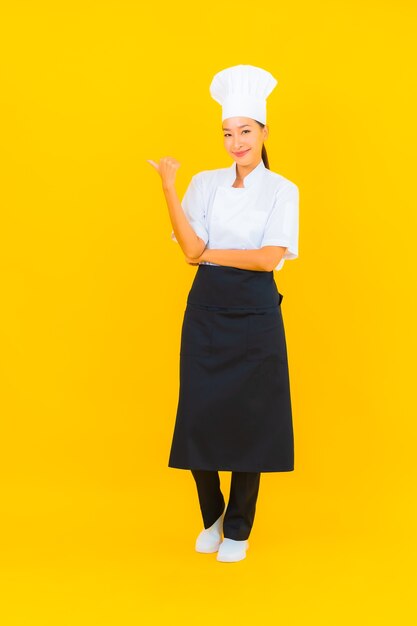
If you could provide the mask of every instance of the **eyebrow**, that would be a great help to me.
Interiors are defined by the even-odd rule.
[[[245,125],[238,126],[238,128],[242,128],[246,126],[251,126],[248,124],[243,124]],[[226,128],[221,129],[224,130],[230,130],[232,129]]]

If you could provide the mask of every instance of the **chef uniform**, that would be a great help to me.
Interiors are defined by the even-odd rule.
[[[209,527],[223,513],[225,505],[218,479],[218,470],[232,471],[230,500],[224,520],[224,535],[236,540],[247,539],[252,526],[261,472],[293,471],[294,467],[294,445],[289,376],[285,333],[281,307],[282,295],[275,284],[273,271],[248,270],[206,262],[200,262],[188,295],[181,333],[179,398],[168,467],[191,470],[196,481],[205,528]],[[201,171],[193,176],[182,200],[182,207],[190,224],[209,249],[256,249],[266,246],[282,246],[288,249],[274,270],[281,270],[286,260],[298,258],[298,188],[292,181],[266,168],[262,160],[243,180],[243,188],[232,188],[237,173],[235,161],[230,167]],[[249,117],[266,124],[266,98],[278,82],[268,71],[252,66],[238,65],[215,74],[210,87],[211,96],[222,105],[222,120],[237,116]],[[171,239],[177,241],[172,230]]]

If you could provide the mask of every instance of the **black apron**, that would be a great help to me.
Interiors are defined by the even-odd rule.
[[[283,295],[279,293],[274,280],[274,272],[247,270],[232,267],[200,264],[188,295],[181,333],[179,398],[168,466],[173,468],[256,472],[292,471],[294,467],[294,442],[286,342],[281,307]]]

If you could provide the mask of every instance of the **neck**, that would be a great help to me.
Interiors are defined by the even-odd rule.
[[[260,164],[260,163],[262,159],[261,157],[258,162],[254,165],[253,164],[245,165],[238,165],[236,162],[236,171],[237,177],[240,181],[241,180]]]

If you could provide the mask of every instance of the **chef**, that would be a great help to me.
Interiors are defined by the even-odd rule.
[[[204,528],[197,537],[195,547],[198,552],[218,552],[216,560],[230,562],[245,559],[255,515],[261,472],[294,471],[294,443],[287,349],[281,304],[283,295],[278,291],[273,273],[282,269],[284,262],[298,257],[299,193],[295,183],[270,169],[265,144],[269,130],[266,124],[266,99],[278,82],[267,70],[250,65],[237,65],[218,72],[210,84],[210,94],[222,107],[222,130],[224,147],[233,161],[229,167],[201,171],[193,176],[180,205],[172,184],[168,185],[166,172],[178,165],[168,158],[161,160],[159,167],[173,227],[171,237],[174,242],[181,243],[188,262],[198,266],[188,297],[181,331],[179,396],[168,466],[190,470],[195,479]],[[220,487],[219,471],[231,471],[231,488],[227,507]],[[193,229],[193,247],[190,243],[188,224]]]

